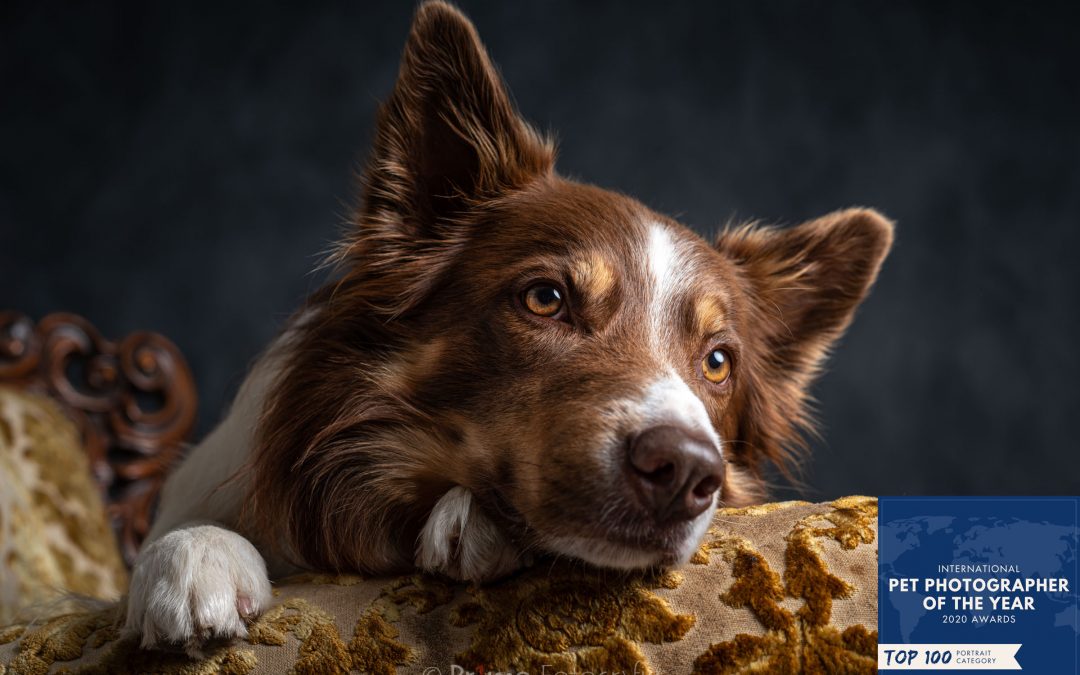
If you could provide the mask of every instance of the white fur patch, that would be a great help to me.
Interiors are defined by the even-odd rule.
[[[459,486],[451,489],[437,502],[422,530],[419,538],[416,557],[416,565],[426,571],[439,572],[458,579],[479,582],[502,577],[529,562],[519,555],[519,551],[503,535],[500,530],[477,506],[469,489]]]
[[[607,540],[570,535],[549,537],[544,544],[548,550],[579,559],[599,567],[630,570],[643,569],[660,564],[662,554],[629,547]]]
[[[267,349],[257,362],[242,384],[225,419],[188,453],[183,463],[171,473],[163,489],[157,513],[146,543],[152,542],[178,527],[195,522],[216,522],[231,527],[238,526],[243,496],[246,488],[241,470],[249,460],[257,421],[268,391],[282,368],[298,326],[310,319],[310,312],[301,316],[297,322]],[[269,556],[267,563],[276,578],[292,573],[296,570],[284,556]],[[230,480],[234,475],[242,478]]]
[[[245,621],[258,615],[268,607],[272,599],[271,590],[264,561],[252,544],[240,535],[214,525],[200,525],[172,531],[144,548],[133,571],[128,602],[125,630],[139,636],[142,648],[152,648],[161,642],[183,645],[191,655],[198,655],[202,644],[209,638],[233,638],[247,636]]]
[[[547,539],[544,545],[548,550],[571,556],[600,567],[629,570],[643,569],[661,564],[678,565],[685,564],[698,549],[701,541],[711,522],[716,509],[716,500],[714,496],[712,505],[690,522],[682,541],[675,552],[675,558],[666,560],[664,553],[649,551],[628,547],[608,540],[575,536],[558,536]]]
[[[649,310],[654,348],[659,353],[668,339],[671,310],[675,299],[689,277],[688,260],[680,251],[677,243],[669,229],[658,223],[651,223],[649,227],[649,238],[647,256],[647,263],[652,285]]]
[[[700,546],[702,540],[712,521],[718,505],[717,496],[720,493],[715,493],[710,507],[692,521],[691,529],[683,541],[682,546],[678,554],[677,565],[685,564],[697,551]]]
[[[638,404],[643,428],[667,424],[675,424],[700,433],[709,438],[722,453],[722,443],[713,426],[704,403],[690,388],[683,379],[671,372],[649,385],[642,400]]]
[[[676,261],[676,251],[675,244],[667,228],[659,224],[651,224],[649,230],[649,246],[647,258],[650,271],[657,289],[661,296],[669,284],[675,271]]]

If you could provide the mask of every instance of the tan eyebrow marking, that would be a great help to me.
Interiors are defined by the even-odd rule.
[[[609,263],[601,255],[593,253],[586,257],[575,260],[571,269],[571,277],[575,285],[583,289],[592,297],[596,299],[601,299],[611,292],[615,284],[615,278],[614,271]]]
[[[440,361],[449,346],[446,338],[436,337],[419,343],[414,347],[403,352],[387,362],[383,367],[375,370],[372,375],[379,383],[389,391],[396,392],[409,391],[415,383],[424,380],[437,370]]]
[[[723,328],[726,314],[724,307],[717,297],[706,296],[697,299],[694,304],[694,314],[698,331],[702,335],[713,333]]]

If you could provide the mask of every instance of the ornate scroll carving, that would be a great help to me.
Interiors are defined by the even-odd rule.
[[[192,373],[174,343],[158,334],[138,331],[117,342],[105,340],[88,321],[74,314],[60,313],[48,315],[36,324],[18,312],[4,311],[0,313],[0,382],[47,394],[60,403],[81,430],[94,476],[103,490],[125,559],[131,564],[149,528],[153,505],[169,468],[180,457],[194,424],[197,401]]]

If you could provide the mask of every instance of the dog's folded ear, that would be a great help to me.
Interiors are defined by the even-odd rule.
[[[854,208],[835,212],[789,229],[745,227],[728,230],[719,237],[716,247],[740,266],[749,285],[749,294],[754,304],[758,331],[766,341],[768,355],[794,371],[812,371],[850,322],[856,308],[869,290],[892,243],[893,227],[891,222],[874,210]]]
[[[364,216],[403,228],[408,236],[426,239],[438,234],[438,229],[484,198],[522,185],[553,170],[554,147],[518,116],[502,81],[468,19],[453,6],[436,0],[422,4],[415,16],[402,59],[399,75],[392,94],[380,110],[373,150],[364,181]]]
[[[760,457],[767,457],[786,472],[792,455],[802,443],[801,431],[812,426],[806,408],[809,386],[832,345],[848,326],[857,307],[876,278],[882,262],[893,242],[893,224],[879,213],[869,209],[849,209],[833,213],[789,229],[778,229],[747,226],[728,230],[719,237],[716,248],[736,264],[745,283],[748,302],[744,320],[753,338],[746,343],[755,353],[750,368],[742,371],[748,382],[733,408],[749,412],[739,417],[736,450],[752,468]]]

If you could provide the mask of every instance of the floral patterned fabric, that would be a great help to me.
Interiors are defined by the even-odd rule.
[[[89,460],[82,447],[77,429],[48,398],[0,387],[0,574],[0,626],[31,615],[53,614],[64,609],[66,592],[103,600],[117,600],[127,586],[127,573],[107,517],[98,486],[92,479]]]
[[[58,673],[294,673],[301,675],[360,673],[423,673],[427,675],[474,672],[583,673],[876,673],[876,500],[865,497],[850,497],[823,504],[792,502],[720,511],[697,556],[681,570],[631,574],[592,569],[570,562],[543,562],[501,583],[477,588],[426,575],[369,579],[353,576],[306,575],[276,585],[276,605],[250,628],[248,639],[209,647],[201,661],[179,653],[145,652],[118,630],[121,607],[71,613],[32,625],[15,625],[0,632],[0,675]]]

